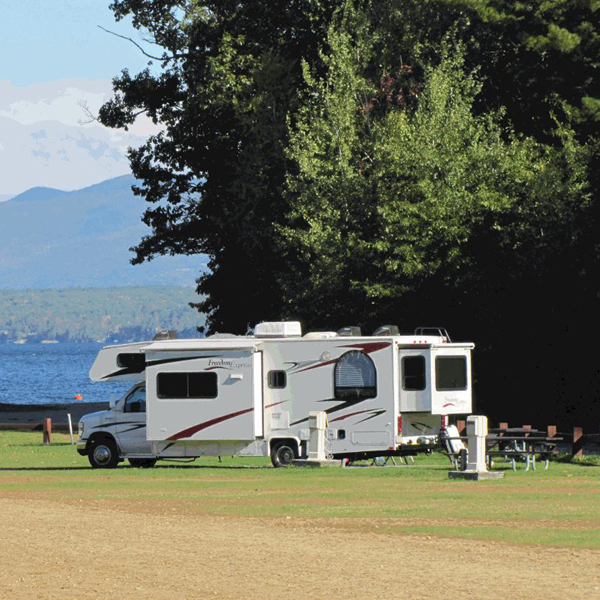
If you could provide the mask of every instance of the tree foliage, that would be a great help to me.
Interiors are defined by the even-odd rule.
[[[111,126],[127,126],[141,110],[165,128],[130,156],[133,172],[143,183],[137,191],[151,203],[144,218],[153,232],[138,244],[136,261],[150,260],[155,254],[207,253],[211,271],[198,280],[209,329],[244,331],[249,324],[268,319],[299,318],[307,325],[330,328],[355,323],[370,327],[391,321],[404,327],[440,322],[480,344],[478,379],[487,412],[499,397],[505,410],[536,394],[562,401],[580,402],[598,379],[598,368],[586,360],[562,360],[561,346],[581,344],[589,327],[584,320],[598,310],[598,153],[600,90],[596,74],[600,31],[595,0],[539,0],[518,4],[507,0],[291,1],[277,6],[264,1],[116,0],[112,6],[118,19],[130,14],[164,52],[157,61],[161,67],[132,76],[125,71],[115,81],[115,98],[103,107],[100,120]]]
[[[59,290],[0,290],[0,343],[24,340],[31,342],[50,340],[65,342],[126,342],[152,339],[158,330],[173,330],[182,336],[194,337],[198,326],[204,320],[187,305],[194,297],[193,290],[174,287],[159,286],[155,287],[89,288],[75,288]]]

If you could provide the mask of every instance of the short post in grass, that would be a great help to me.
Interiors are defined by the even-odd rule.
[[[477,480],[502,478],[505,473],[488,471],[486,461],[486,440],[488,433],[488,421],[486,416],[480,415],[472,415],[467,418],[467,426],[468,448],[466,469],[458,471],[450,471],[448,474],[450,478]]]
[[[576,458],[575,457],[579,458],[583,456],[583,429],[580,427],[574,427],[573,430],[572,458]]]
[[[47,445],[51,444],[52,428],[52,423],[51,418],[45,418],[43,421],[43,445]]]

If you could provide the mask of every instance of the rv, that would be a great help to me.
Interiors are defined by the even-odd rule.
[[[449,415],[466,415],[472,411],[471,343],[452,343],[444,329],[418,329],[414,335],[401,335],[395,326],[382,326],[371,336],[363,336],[357,328],[346,328],[338,332],[311,332],[303,335],[298,321],[257,324],[253,336],[218,334],[201,339],[164,339],[102,348],[89,372],[93,381],[130,381],[134,385],[118,402],[111,402],[110,410],[84,416],[79,423],[78,451],[96,468],[111,468],[126,458],[134,466],[153,466],[158,459],[187,459],[208,456],[237,456],[270,457],[274,467],[286,466],[309,454],[309,413],[320,410],[327,414],[326,449],[329,457],[352,460],[374,457],[411,455],[433,449]]]

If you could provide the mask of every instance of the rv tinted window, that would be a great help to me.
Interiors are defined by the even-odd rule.
[[[159,398],[167,399],[172,398],[182,399],[189,398],[217,398],[217,373],[159,373],[157,379],[157,393]]]
[[[132,391],[126,399],[124,407],[124,412],[129,413],[146,413],[146,398],[145,387],[138,387]]]
[[[123,353],[117,355],[117,365],[121,368],[126,368],[131,370],[131,372],[135,373],[144,371],[145,367],[145,355],[140,353]]]
[[[285,388],[287,383],[286,379],[286,372],[281,370],[277,371],[273,370],[268,372],[268,384],[269,388],[274,389],[278,389]]]
[[[211,373],[190,373],[188,376],[188,398],[217,398],[217,374],[213,372]]]
[[[467,390],[467,362],[465,356],[438,356],[436,359],[436,389],[440,391],[463,390]]]
[[[424,390],[426,386],[425,365],[425,360],[424,356],[406,356],[402,358],[402,386],[404,390],[411,391],[420,391]]]
[[[337,362],[334,371],[334,385],[336,398],[371,398],[377,396],[376,383],[376,370],[372,359],[360,351],[350,351],[340,357]]]

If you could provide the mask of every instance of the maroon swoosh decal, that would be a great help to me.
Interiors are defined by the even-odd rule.
[[[253,408],[243,410],[224,415],[196,425],[181,431],[167,438],[167,440],[177,440],[183,438],[187,438],[192,436],[196,433],[211,426],[236,417],[253,411]]]
[[[367,342],[361,343],[340,346],[340,348],[355,348],[363,350],[367,354],[369,354],[390,346],[391,342]],[[327,361],[304,368],[291,374],[295,374],[321,367],[336,363],[339,359],[334,359]]]
[[[218,369],[231,370],[227,367],[219,366],[215,366],[213,367],[209,367],[204,371],[210,371]]]
[[[332,423],[338,421],[343,420],[356,415],[365,413],[370,412],[374,409],[366,409],[368,410],[364,410],[350,413],[336,418],[328,422]]]
[[[367,354],[377,351],[390,346],[392,344],[389,342],[367,342],[365,343],[360,343],[342,346],[342,348],[356,348],[361,349]]]
[[[327,361],[314,365],[305,368],[300,370],[293,373],[291,374],[295,374],[310,370],[321,367],[329,365],[337,362],[337,359],[333,359],[328,361]]]
[[[289,400],[283,400],[285,401],[280,401],[272,404],[266,405],[265,404],[265,409],[268,408],[270,408],[276,406],[280,404],[282,404],[288,401]]]

